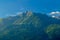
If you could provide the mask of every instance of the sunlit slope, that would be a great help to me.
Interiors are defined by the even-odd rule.
[[[59,39],[60,40],[60,25],[58,24],[52,24],[48,26],[46,30],[47,35],[48,33],[49,39],[53,40],[57,39],[58,40]]]
[[[2,23],[3,19],[1,17],[0,19],[0,23]]]

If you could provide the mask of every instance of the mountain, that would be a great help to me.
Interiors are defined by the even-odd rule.
[[[58,19],[47,16],[46,14],[38,13],[28,11],[26,12],[22,12],[24,13],[14,16],[10,16],[6,18],[2,18],[0,24],[0,40],[56,40],[60,39],[60,35],[59,37],[60,33],[59,35],[60,31],[60,20]]]

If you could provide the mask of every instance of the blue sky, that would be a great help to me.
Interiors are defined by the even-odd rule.
[[[60,0],[0,0],[0,17],[5,17],[7,15],[16,14],[16,13],[21,11],[30,10],[34,12],[38,12],[47,13],[54,11],[60,11]]]

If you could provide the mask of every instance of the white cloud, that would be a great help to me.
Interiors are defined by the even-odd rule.
[[[13,17],[13,16],[17,16],[15,15],[9,15]]]
[[[51,16],[54,18],[55,18],[55,16]]]
[[[58,11],[55,12],[58,14],[60,14],[60,12]]]
[[[60,12],[58,11],[54,11],[56,12],[51,12],[49,15],[53,18],[59,18],[60,14]]]
[[[60,14],[60,12],[58,11],[54,12],[51,12],[50,15],[56,14]]]
[[[13,16],[11,17],[19,15],[21,16],[23,12],[18,12],[15,14],[7,14],[5,15],[6,17]]]
[[[20,11],[25,9],[23,8],[21,8]]]
[[[17,15],[14,14],[8,14],[4,15],[7,17],[11,16],[12,17]]]
[[[10,16],[10,14],[6,14],[5,16]]]
[[[16,15],[19,15],[21,18],[23,16],[23,12],[17,12]]]
[[[20,15],[24,12],[17,12],[16,15]]]

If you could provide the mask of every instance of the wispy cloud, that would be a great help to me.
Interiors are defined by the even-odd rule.
[[[51,12],[49,15],[53,17],[54,18],[55,18],[60,16],[60,12],[58,11],[54,11],[56,12]]]
[[[16,15],[19,15],[23,13],[24,12],[17,12]]]
[[[22,16],[23,12],[18,12],[14,14],[5,14],[6,17],[12,16],[10,17],[18,16],[16,15]]]
[[[12,17],[17,15],[13,14],[6,14],[5,16],[7,17],[12,16]]]
[[[60,12],[58,11],[54,12],[51,12],[50,15],[55,14],[60,14]]]

